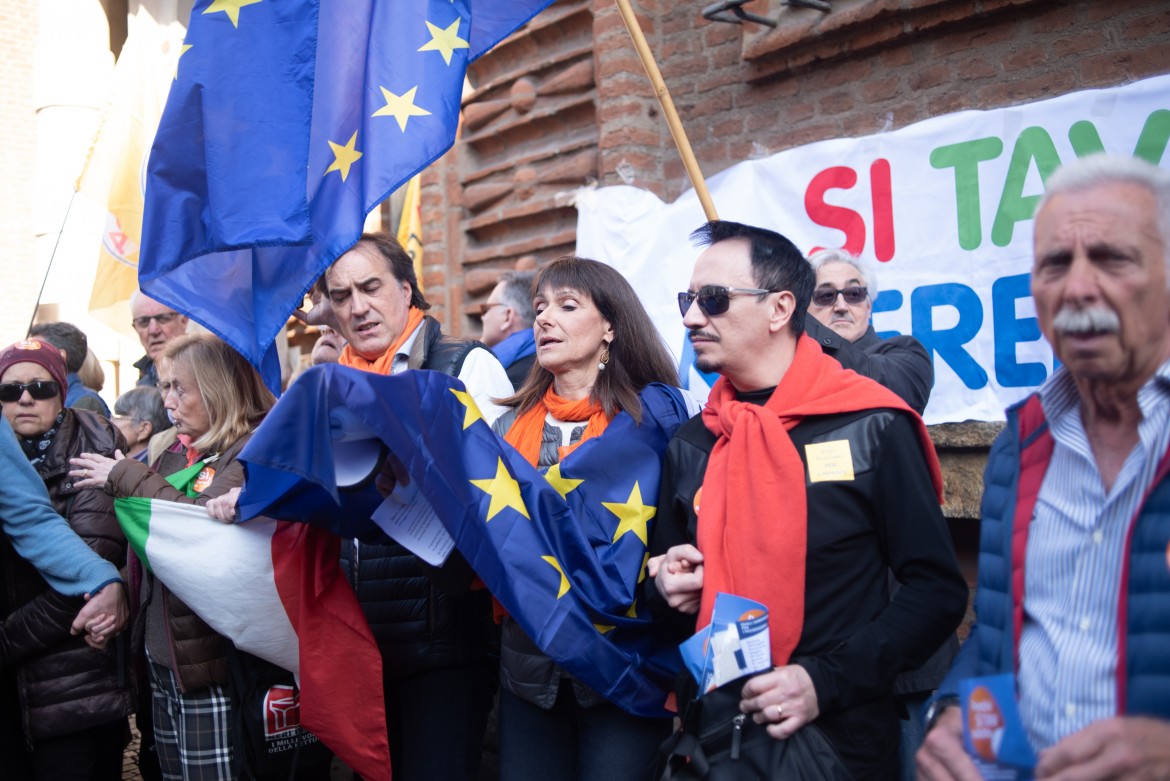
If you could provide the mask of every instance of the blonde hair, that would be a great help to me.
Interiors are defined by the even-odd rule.
[[[172,374],[179,365],[188,368],[199,390],[209,421],[208,431],[191,445],[196,451],[206,454],[221,452],[252,431],[276,401],[257,372],[238,352],[210,333],[196,333],[177,338],[167,345],[164,355],[171,363]]]

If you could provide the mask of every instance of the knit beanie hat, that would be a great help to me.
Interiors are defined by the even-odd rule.
[[[52,378],[59,385],[62,404],[64,404],[68,385],[66,364],[63,355],[49,343],[34,339],[18,341],[0,351],[0,378],[12,366],[26,361],[38,364],[46,369]]]

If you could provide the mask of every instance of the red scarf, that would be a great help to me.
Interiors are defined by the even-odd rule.
[[[392,371],[394,359],[401,347],[422,322],[425,314],[416,307],[412,306],[409,311],[407,321],[402,331],[397,338],[382,354],[372,361],[360,357],[348,342],[339,357],[338,362],[342,365],[377,374],[389,376]]]
[[[556,420],[568,422],[588,421],[582,437],[577,443],[558,448],[559,462],[585,441],[602,434],[610,421],[602,406],[588,397],[578,400],[568,400],[558,396],[550,386],[539,403],[517,417],[504,437],[532,466],[538,466],[545,419],[550,412]]]
[[[713,387],[701,417],[708,429],[718,436],[707,465],[698,511],[697,546],[704,556],[704,582],[697,626],[709,625],[716,593],[726,592],[763,602],[768,607],[773,666],[785,665],[801,636],[803,623],[807,532],[807,500],[804,465],[788,433],[807,416],[845,413],[882,408],[905,410],[916,420],[923,450],[940,502],[942,498],[942,477],[937,457],[923,421],[899,397],[877,383],[841,367],[837,361],[822,352],[814,339],[801,335],[792,364],[764,406],[736,400],[734,387],[722,376]]]

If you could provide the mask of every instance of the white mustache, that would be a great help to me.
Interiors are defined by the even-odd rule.
[[[1059,310],[1053,321],[1053,326],[1058,332],[1073,333],[1117,333],[1120,329],[1120,323],[1119,316],[1111,309],[1104,307],[1096,307],[1081,309],[1063,307]]]

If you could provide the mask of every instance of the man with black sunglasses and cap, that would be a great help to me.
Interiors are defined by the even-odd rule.
[[[719,373],[703,414],[682,425],[667,447],[646,594],[654,612],[675,624],[682,639],[710,622],[715,595],[726,591],[767,605],[773,670],[725,685],[716,703],[730,695],[736,705],[727,722],[742,712],[752,720],[739,724],[744,746],[755,745],[761,731],[779,742],[807,730],[798,740],[828,739],[847,778],[884,780],[897,777],[899,717],[892,687],[897,674],[921,664],[957,626],[966,608],[967,591],[940,508],[941,472],[921,418],[893,393],[873,381],[843,369],[804,334],[804,322],[816,280],[809,263],[789,240],[771,231],[728,222],[710,222],[691,237],[706,248],[696,262],[689,287],[678,299],[699,370]],[[677,691],[679,705],[694,702],[695,682],[686,680]],[[891,598],[886,578],[891,570],[903,587]],[[695,730],[684,712],[684,732]]]
[[[930,356],[920,342],[912,336],[901,335],[885,339],[879,338],[870,322],[874,300],[878,291],[876,275],[872,263],[842,250],[820,250],[808,259],[816,274],[816,286],[813,292],[805,327],[806,333],[820,345],[822,350],[847,368],[876,381],[894,392],[921,415],[928,402],[934,378]]]

